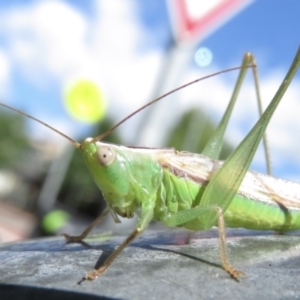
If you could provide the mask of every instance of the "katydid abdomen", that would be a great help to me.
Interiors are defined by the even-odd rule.
[[[248,171],[239,189],[238,193],[235,197],[225,213],[225,222],[228,227],[241,227],[249,229],[286,231],[291,230],[300,229],[300,184],[298,183],[281,179],[251,171]]]

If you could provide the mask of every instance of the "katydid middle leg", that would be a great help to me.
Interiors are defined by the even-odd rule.
[[[170,215],[163,220],[163,223],[168,226],[176,226],[180,225],[187,226],[190,230],[189,226],[192,226],[194,231],[209,229],[217,223],[218,223],[219,238],[220,244],[220,256],[223,269],[227,271],[233,278],[237,280],[239,276],[243,275],[244,273],[235,269],[229,262],[227,257],[226,244],[226,232],[224,218],[222,209],[219,207],[214,205],[205,207],[200,206],[183,211],[180,211],[171,215]],[[187,223],[197,220],[197,222],[190,223],[190,225]],[[204,222],[199,218],[203,218]]]

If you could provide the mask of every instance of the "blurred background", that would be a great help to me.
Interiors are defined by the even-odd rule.
[[[199,0],[109,0],[22,1],[0,0],[0,97],[2,102],[36,117],[79,142],[87,137],[100,134],[150,100],[185,83],[205,75],[241,64],[243,54],[249,50],[257,59],[264,108],[269,103],[286,73],[299,46],[300,4],[297,0],[266,0],[262,1],[216,0],[206,4]],[[74,150],[71,143],[43,126],[19,114],[0,108],[0,241],[10,241],[65,232],[78,233],[102,211],[105,206],[101,193],[91,179],[80,152]],[[203,81],[174,94],[135,116],[106,138],[110,142],[126,145],[157,147],[170,147],[200,153],[210,133],[220,119],[230,98],[238,73],[236,71]],[[299,116],[300,106],[300,74],[298,74],[279,107],[269,127],[268,132],[274,176],[298,181],[300,172]],[[227,132],[222,155],[223,159],[234,149],[254,124],[258,117],[253,81],[249,71]],[[259,172],[266,172],[263,152],[260,148],[251,167]],[[116,231],[117,226],[106,223],[101,227]]]

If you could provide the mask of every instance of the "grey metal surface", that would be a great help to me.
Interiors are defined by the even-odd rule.
[[[125,249],[104,275],[94,281],[84,281],[78,284],[85,272],[91,270],[97,262],[101,263],[114,248],[123,240],[125,236],[113,236],[105,235],[87,239],[87,245],[77,244],[66,244],[62,237],[57,237],[0,245],[0,300],[11,299],[101,299],[300,299],[300,237],[296,235],[275,235],[267,232],[255,233],[242,230],[228,230],[228,252],[230,260],[236,268],[245,272],[246,276],[237,282],[230,278],[228,274],[221,268],[219,254],[217,232],[213,230],[194,234],[187,244],[189,236],[187,231],[176,230],[166,231],[148,231],[135,242]]]

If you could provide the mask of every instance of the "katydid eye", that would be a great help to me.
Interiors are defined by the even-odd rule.
[[[104,166],[108,166],[109,165],[114,161],[115,157],[115,153],[110,147],[104,146],[99,148],[98,147],[97,154],[97,159],[100,165]]]

